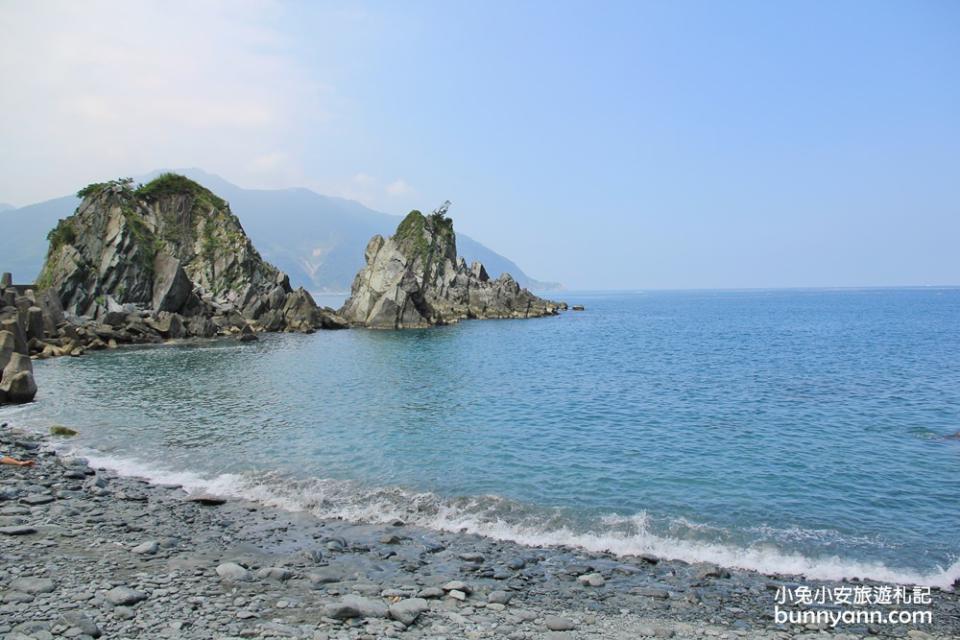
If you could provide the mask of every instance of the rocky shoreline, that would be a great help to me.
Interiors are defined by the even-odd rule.
[[[326,639],[399,638],[503,638],[508,640],[598,638],[750,638],[906,636],[916,638],[951,638],[960,636],[960,599],[955,591],[931,590],[931,625],[840,625],[836,629],[775,624],[772,618],[775,591],[781,586],[837,586],[842,583],[806,580],[796,576],[772,576],[650,557],[619,557],[563,548],[537,548],[460,533],[437,532],[397,522],[387,525],[328,520],[246,501],[187,494],[181,487],[155,484],[90,467],[84,460],[62,456],[36,435],[0,427],[0,452],[37,462],[33,468],[0,467],[0,636],[9,640],[65,638],[246,638],[279,637]]]

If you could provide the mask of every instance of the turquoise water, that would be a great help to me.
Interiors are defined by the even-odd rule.
[[[802,572],[818,577],[860,576],[947,585],[960,575],[960,441],[942,439],[960,429],[960,289],[715,292],[567,295],[568,301],[586,304],[588,310],[540,320],[471,322],[431,330],[400,332],[350,331],[268,336],[251,346],[230,341],[118,351],[35,363],[41,394],[33,405],[0,411],[0,419],[45,430],[51,423],[70,425],[82,434],[68,445],[123,471],[333,515],[377,521],[397,517],[435,527],[466,530],[538,544],[574,544],[621,553],[651,552],[689,560],[707,560],[764,571]]]

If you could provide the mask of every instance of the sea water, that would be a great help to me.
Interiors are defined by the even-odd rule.
[[[43,431],[59,423],[81,432],[62,446],[120,471],[331,516],[370,521],[393,519],[536,544],[564,544],[625,554],[646,552],[693,561],[705,560],[766,572],[792,572],[820,578],[863,577],[946,586],[960,574],[960,441],[944,438],[960,430],[960,289],[893,289],[563,294],[587,310],[536,320],[471,321],[441,328],[395,332],[359,330],[264,336],[252,345],[229,340],[102,352],[34,363],[40,392],[34,404],[0,409],[0,420]]]

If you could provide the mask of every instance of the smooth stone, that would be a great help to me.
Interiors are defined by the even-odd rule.
[[[159,549],[159,543],[156,541],[146,541],[130,549],[132,553],[140,555],[151,555],[156,553]]]
[[[117,586],[107,592],[106,595],[107,600],[116,606],[129,606],[147,599],[147,594],[143,592],[131,589],[124,586]]]
[[[231,562],[227,562],[217,565],[216,572],[222,581],[244,581],[249,579],[249,574],[248,570],[236,563]]]
[[[590,574],[582,575],[577,578],[578,583],[586,586],[597,587],[601,587],[605,585],[605,580],[601,574],[597,573],[592,573]]]
[[[278,581],[286,581],[293,577],[294,573],[290,570],[282,567],[269,567],[260,569],[257,573],[257,577],[261,579],[268,579]]]
[[[555,631],[570,631],[575,629],[576,625],[568,619],[554,615],[549,615],[545,617],[544,624],[548,630]]]
[[[308,579],[315,588],[325,584],[336,583],[342,581],[342,575],[334,570],[325,568],[321,568],[308,574]]]
[[[206,506],[218,506],[226,503],[227,499],[222,497],[209,494],[197,494],[188,496],[185,500],[189,502],[194,502]]]
[[[2,602],[10,604],[20,604],[32,602],[35,599],[34,596],[29,594],[18,591],[8,591],[3,595]]]
[[[99,638],[102,634],[101,630],[92,618],[76,612],[67,612],[62,615],[59,623],[79,630],[81,634],[94,638]]]
[[[485,558],[482,554],[476,553],[466,553],[458,555],[459,559],[467,562],[478,563],[484,563]]]
[[[119,606],[114,609],[113,612],[114,617],[121,620],[129,620],[134,618],[136,614],[133,609],[125,606]]]
[[[467,597],[467,594],[460,590],[456,589],[453,589],[449,591],[448,590],[447,595],[452,598],[461,601],[465,601]]]
[[[336,620],[344,620],[360,617],[360,611],[355,606],[342,602],[326,604],[323,610],[324,617]]]
[[[49,593],[55,590],[56,586],[53,580],[46,578],[23,577],[12,580],[9,585],[10,590],[31,594]]]
[[[57,500],[53,495],[32,495],[31,496],[27,496],[20,499],[20,503],[32,506],[38,506],[48,504]]]
[[[696,579],[701,580],[708,578],[729,578],[731,574],[726,570],[714,564],[708,563],[697,565]]]
[[[12,536],[18,536],[34,534],[37,530],[33,527],[24,525],[17,525],[11,526],[0,527],[0,534]]]
[[[457,580],[446,582],[442,587],[443,590],[448,592],[454,590],[462,592],[466,594],[472,593],[472,588],[464,582]]]
[[[513,594],[509,592],[501,590],[496,590],[489,593],[487,599],[488,603],[505,605],[509,603],[513,596]]]
[[[419,598],[432,599],[439,598],[443,597],[444,593],[443,589],[436,587],[428,587],[423,589],[417,594]]]
[[[389,607],[389,613],[392,618],[408,626],[413,624],[421,614],[429,609],[429,605],[425,599],[419,598],[409,598],[395,603]]]
[[[387,618],[389,614],[388,606],[382,601],[360,596],[348,595],[341,598],[341,602],[347,606],[355,608],[363,618]]]

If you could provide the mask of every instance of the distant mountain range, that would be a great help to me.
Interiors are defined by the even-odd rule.
[[[355,201],[321,195],[305,188],[274,190],[244,189],[199,169],[177,169],[173,171],[195,180],[226,200],[263,257],[288,274],[293,284],[315,292],[347,292],[355,275],[364,264],[364,250],[370,238],[377,233],[387,236],[395,231],[402,217],[372,210]],[[72,214],[79,203],[77,196],[67,196],[17,208],[0,206],[0,270],[12,272],[16,282],[31,282],[40,271],[47,249],[47,234],[59,220]],[[524,287],[537,290],[556,290],[560,284],[533,280],[515,263],[467,236],[458,233],[457,240],[458,252],[469,262],[479,259],[493,278],[507,271]],[[166,171],[156,171],[135,179],[144,183]]]

